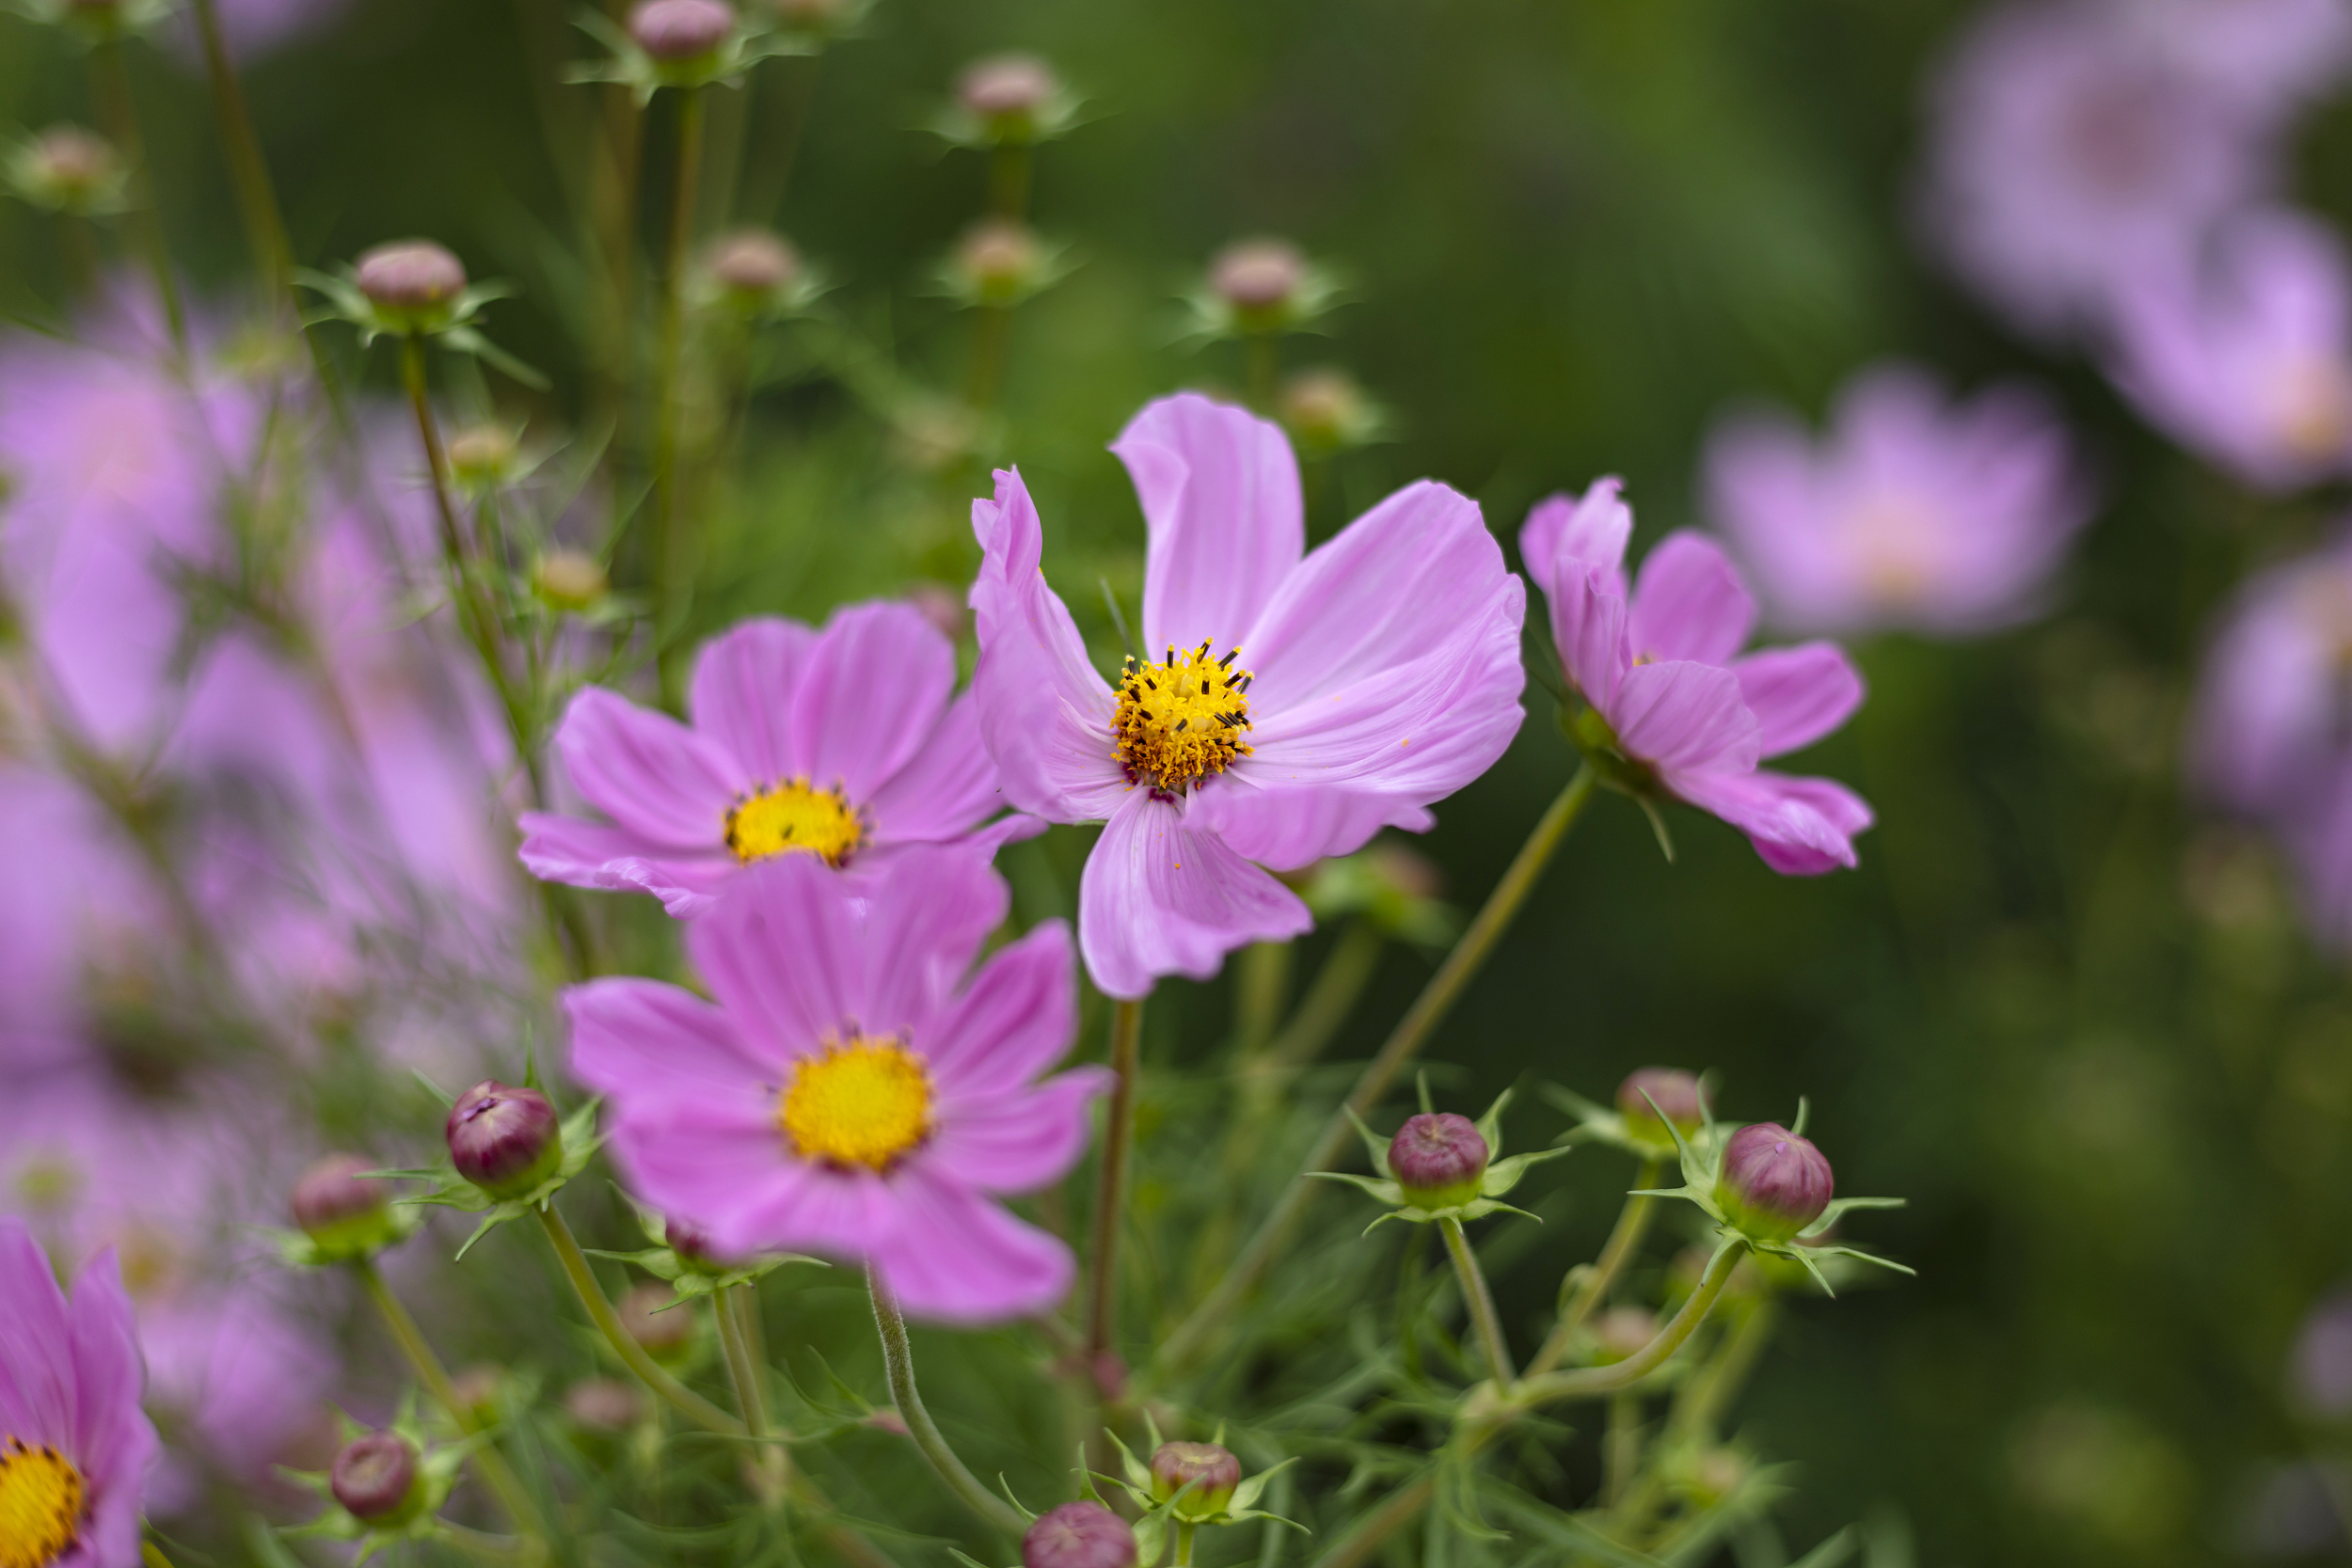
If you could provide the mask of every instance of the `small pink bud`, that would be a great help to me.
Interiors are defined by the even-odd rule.
[[[456,255],[437,243],[421,239],[381,245],[362,253],[357,264],[357,285],[371,303],[388,311],[419,315],[446,310],[465,290],[469,278]]]
[[[37,199],[62,210],[79,210],[98,198],[121,175],[121,166],[112,145],[102,137],[78,126],[60,124],[42,131],[24,152],[19,166],[20,175]]]
[[[389,1208],[390,1193],[382,1181],[365,1179],[361,1173],[376,1168],[375,1163],[357,1154],[332,1154],[312,1164],[298,1180],[289,1205],[295,1224],[313,1241],[321,1255],[330,1258],[358,1257],[375,1251],[397,1238]]]
[[[631,1287],[616,1304],[616,1313],[631,1338],[658,1359],[675,1357],[691,1344],[695,1323],[691,1307],[676,1303],[676,1293],[666,1285],[646,1282]]]
[[[785,290],[798,277],[802,263],[794,247],[780,236],[765,230],[741,230],[723,235],[712,243],[706,262],[710,277],[725,291],[744,304],[765,305]]]
[[[1391,1175],[1404,1190],[1405,1197],[1418,1208],[1433,1210],[1464,1204],[1477,1196],[1491,1157],[1489,1147],[1472,1120],[1453,1113],[1414,1115],[1393,1137],[1388,1155]]]
[[[959,76],[956,90],[958,102],[971,114],[989,121],[1030,120],[1054,97],[1059,87],[1048,63],[1032,55],[1014,53],[982,58],[968,65]]]
[[[603,1434],[617,1433],[637,1424],[644,1413],[644,1402],[635,1386],[611,1379],[592,1379],[574,1385],[564,1396],[564,1408],[572,1421],[584,1431]]]
[[[1774,1122],[1747,1125],[1732,1135],[1725,1148],[1714,1198],[1735,1226],[1754,1239],[1770,1242],[1789,1240],[1820,1217],[1835,1195],[1831,1164],[1814,1144]]]
[[[1639,1140],[1664,1148],[1674,1142],[1661,1113],[1688,1139],[1704,1129],[1708,1109],[1704,1090],[1697,1078],[1685,1070],[1647,1066],[1627,1076],[1617,1092],[1616,1104],[1629,1134]]]
[[[1593,1323],[1592,1334],[1601,1363],[1613,1363],[1624,1360],[1646,1347],[1657,1336],[1661,1324],[1655,1314],[1637,1307],[1617,1307],[1601,1313]]]
[[[1279,239],[1250,239],[1231,244],[1215,258],[1211,270],[1211,285],[1216,293],[1236,310],[1250,314],[1271,314],[1291,304],[1305,281],[1307,261],[1295,246]]]
[[[1136,1540],[1128,1523],[1097,1502],[1078,1500],[1058,1506],[1037,1518],[1025,1534],[1021,1544],[1023,1568],[1134,1568],[1138,1555]]]
[[[507,1199],[524,1196],[546,1181],[561,1165],[563,1151],[561,1122],[547,1096],[534,1089],[512,1086],[488,1079],[461,1094],[446,1119],[445,1135],[456,1172],[493,1198]]]
[[[968,277],[973,293],[986,303],[1006,304],[1017,299],[1034,278],[1043,258],[1036,236],[1025,226],[1013,220],[990,218],[974,225],[959,242],[954,263]]]
[[[1166,1502],[1189,1486],[1174,1512],[1180,1519],[1200,1520],[1222,1513],[1242,1478],[1238,1458],[1223,1447],[1213,1444],[1175,1441],[1163,1443],[1151,1457],[1152,1495],[1156,1502]]]
[[[333,1462],[328,1481],[335,1499],[350,1513],[367,1524],[384,1526],[412,1517],[422,1501],[419,1486],[420,1456],[414,1445],[395,1432],[381,1431],[359,1437],[342,1448]]]
[[[720,0],[643,0],[628,13],[628,30],[632,40],[651,58],[665,63],[684,63],[713,54],[735,29],[735,12]]]

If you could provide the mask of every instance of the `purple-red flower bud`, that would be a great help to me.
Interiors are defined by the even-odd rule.
[[[1302,253],[1288,242],[1277,239],[1253,239],[1235,242],[1219,252],[1211,264],[1211,287],[1228,305],[1244,313],[1263,314],[1277,311],[1291,303],[1306,280],[1306,261]]]
[[[449,1115],[444,1131],[453,1163],[459,1175],[496,1199],[518,1198],[533,1191],[556,1172],[563,1159],[561,1121],[546,1096],[535,1089],[515,1087],[487,1079],[460,1095]]]
[[[1080,1499],[1057,1507],[1038,1517],[1024,1535],[1021,1547],[1023,1568],[1134,1568],[1139,1553],[1131,1525],[1101,1504]]]
[[[733,10],[721,0],[643,0],[628,12],[627,27],[631,39],[650,58],[666,63],[684,63],[713,54],[733,31],[736,20]]]
[[[719,1255],[707,1229],[691,1220],[672,1215],[664,1220],[664,1242],[682,1262],[698,1272],[716,1275],[723,1273],[732,1266],[729,1260]]]
[[[766,230],[745,229],[727,233],[714,241],[707,256],[707,267],[712,278],[730,294],[748,304],[764,304],[789,286],[801,272],[800,257],[794,247],[782,237]]]
[[[1200,1520],[1220,1513],[1230,1502],[1242,1476],[1238,1458],[1228,1449],[1216,1444],[1172,1441],[1162,1444],[1151,1457],[1152,1494],[1155,1502],[1165,1502],[1184,1493],[1174,1511],[1180,1519]]]
[[[356,1154],[343,1153],[327,1156],[311,1165],[298,1180],[289,1204],[294,1222],[311,1240],[323,1257],[346,1258],[371,1253],[397,1239],[389,1201],[391,1195],[382,1182],[365,1179],[361,1173],[376,1168],[374,1163]]]
[[[1409,1118],[1393,1137],[1388,1154],[1390,1172],[1412,1205],[1426,1210],[1456,1206],[1476,1197],[1492,1155],[1489,1147],[1472,1120],[1454,1113],[1420,1114]]]
[[[381,309],[412,317],[446,310],[466,289],[468,278],[463,265],[453,252],[432,241],[411,240],[378,245],[363,253],[357,263],[357,283],[363,296]]]
[[[393,1431],[379,1431],[360,1437],[344,1446],[334,1459],[330,1474],[330,1489],[338,1503],[360,1521],[378,1526],[396,1524],[413,1516],[421,1503],[420,1453],[412,1443]]]
[[[1770,1242],[1788,1241],[1820,1217],[1834,1196],[1834,1177],[1829,1162],[1810,1141],[1773,1122],[1744,1126],[1730,1137],[1724,1153],[1714,1198],[1735,1227],[1755,1240]]]
[[[1667,1120],[1688,1139],[1705,1128],[1708,1107],[1703,1087],[1694,1075],[1679,1069],[1647,1066],[1628,1075],[1617,1092],[1617,1106],[1629,1133],[1634,1138],[1659,1146],[1669,1146],[1674,1142],[1667,1129]]]
[[[1054,97],[1059,87],[1048,63],[1034,55],[1015,53],[991,56],[971,62],[959,76],[956,90],[958,101],[966,111],[998,128],[1011,129],[1008,121],[1028,122]]]

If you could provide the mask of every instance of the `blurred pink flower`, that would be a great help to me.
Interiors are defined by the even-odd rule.
[[[1921,214],[1929,235],[1964,278],[2023,327],[2045,334],[2098,322],[2120,285],[2190,253],[2212,222],[2263,192],[2272,182],[2275,119],[2194,73],[2136,29],[2118,24],[2115,6],[2086,0],[2010,5],[1985,11],[1948,57],[1931,98],[1931,150]]]
[[[698,658],[689,698],[690,726],[594,686],[574,698],[555,739],[572,785],[611,825],[548,813],[524,814],[521,862],[537,877],[580,886],[653,893],[675,916],[695,916],[746,864],[785,852],[813,853],[832,866],[872,870],[910,845],[972,838],[990,847],[1042,827],[1016,816],[980,826],[1004,804],[980,736],[973,695],[954,696],[954,645],[917,610],[902,603],[876,602],[839,610],[822,630],[784,619],[749,620],[708,642]]]
[[[2280,212],[2259,212],[2233,218],[2214,239],[2209,267],[2201,272],[2187,263],[2153,268],[2121,291],[2115,320],[2114,380],[2148,419],[2170,436],[2266,492],[2286,492],[2352,470],[2352,291],[2341,245],[2312,220]]]
[[[2118,28],[2137,33],[2183,71],[2257,111],[2281,112],[2342,80],[2352,62],[2352,0],[2103,0]]]
[[[1548,596],[1554,637],[1567,679],[1609,725],[1616,749],[1635,767],[1650,770],[1666,793],[1724,819],[1745,833],[1767,863],[1783,874],[1812,875],[1857,863],[1851,839],[1874,820],[1862,799],[1833,781],[1761,770],[1758,759],[1803,748],[1839,728],[1863,700],[1862,679],[1836,644],[1813,642],[1736,657],[1754,627],[1756,607],[1730,562],[1714,543],[1691,531],[1672,534],[1650,551],[1630,591],[1622,566],[1633,522],[1615,479],[1602,479],[1579,499],[1557,495],[1535,505],[1521,532],[1521,553],[1531,577]]]
[[[2232,810],[2250,816],[2305,807],[2307,793],[2334,779],[2330,761],[2352,749],[2352,535],[2252,577],[2236,591],[2205,658],[2187,723],[2189,773],[2205,793]]]
[[[1149,534],[1142,611],[1143,657],[1111,688],[1094,672],[1070,613],[1041,575],[1042,523],[1017,471],[998,471],[994,499],[973,504],[984,562],[972,594],[981,656],[974,680],[986,740],[1015,806],[1057,822],[1105,821],[1082,875],[1080,945],[1096,985],[1116,997],[1142,996],[1162,974],[1212,975],[1228,951],[1250,942],[1295,937],[1311,924],[1306,905],[1257,863],[1285,871],[1359,847],[1385,825],[1422,832],[1435,823],[1427,805],[1467,785],[1498,759],[1519,727],[1524,594],[1471,500],[1428,481],[1395,493],[1318,548],[1306,553],[1297,465],[1280,428],[1237,408],[1187,393],[1147,405],[1113,444],[1140,497]]]
[[[1009,910],[1008,893],[979,849],[910,847],[868,879],[836,878],[812,855],[780,855],[751,865],[685,934],[689,957],[718,1000],[715,1006],[677,988],[631,977],[596,980],[565,992],[575,1075],[611,1100],[613,1148],[638,1196],[705,1229],[723,1257],[803,1249],[868,1263],[911,1312],[956,1322],[998,1319],[1045,1310],[1067,1291],[1074,1264],[1063,1243],[1013,1218],[995,1199],[1058,1180],[1085,1151],[1089,1103],[1110,1081],[1104,1069],[1082,1068],[1036,1082],[1073,1044],[1076,989],[1067,927],[1048,922],[963,975]]]
[[[1719,424],[1706,450],[1705,481],[1710,514],[1756,577],[1772,624],[1797,632],[1846,634],[1901,627],[1947,637],[2025,619],[2041,609],[2047,580],[2090,511],[2087,489],[2061,422],[2040,396],[2022,388],[1997,388],[1963,404],[1948,403],[1932,375],[1913,367],[1890,364],[1860,374],[1840,393],[1827,436],[1818,443],[1785,411],[1736,416]]]

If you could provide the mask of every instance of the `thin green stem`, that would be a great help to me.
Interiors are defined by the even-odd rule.
[[[120,42],[112,37],[100,40],[90,50],[93,95],[101,122],[129,168],[139,246],[148,264],[164,312],[175,359],[184,366],[189,353],[185,314],[163,230],[151,171],[149,165]]]
[[[1092,1223],[1091,1280],[1086,1347],[1090,1371],[1102,1356],[1117,1349],[1118,1253],[1124,1217],[1139,1066],[1139,1040],[1144,999],[1116,1001],[1112,1016],[1108,1061],[1115,1078],[1106,1122]]]
[[[1461,1289],[1465,1306],[1475,1325],[1492,1377],[1499,1390],[1506,1392],[1516,1381],[1516,1372],[1493,1298],[1458,1219],[1449,1216],[1438,1223]]]
[[[1009,305],[985,305],[978,308],[974,325],[973,350],[966,402],[976,411],[985,412],[996,406],[1009,353],[1009,339],[1013,311]]]
[[[1263,1051],[1279,1025],[1287,998],[1294,956],[1294,943],[1284,941],[1253,942],[1238,956],[1234,981],[1235,1028],[1238,1048],[1247,1054]]]
[[[1391,1536],[1418,1516],[1434,1497],[1435,1476],[1424,1474],[1399,1490],[1373,1513],[1364,1516],[1354,1528],[1335,1542],[1314,1563],[1311,1568],[1361,1568]]]
[[[736,211],[754,223],[776,222],[794,169],[816,93],[822,55],[813,55],[776,61],[763,78],[771,87],[757,101],[782,106],[771,119],[776,121],[774,138],[765,155],[751,158]]]
[[[1018,222],[1024,218],[1028,207],[1034,150],[1028,143],[1008,143],[995,146],[991,154],[989,180],[991,212],[999,218]]]
[[[682,375],[686,277],[699,181],[706,118],[704,88],[689,87],[680,92],[676,119],[676,155],[663,283],[660,357],[657,374],[654,461],[655,508],[650,542],[654,629],[664,702],[674,706],[680,698],[683,665],[676,645],[680,564],[678,534],[679,489],[678,430]]]
[[[473,1411],[459,1396],[446,1370],[412,1316],[390,1291],[372,1260],[363,1258],[353,1264],[354,1270],[411,1368],[429,1393],[461,1432],[472,1436],[483,1429]],[[545,1559],[548,1535],[546,1520],[502,1453],[492,1444],[484,1444],[469,1459],[520,1533],[526,1537],[532,1556]]]
[[[1179,1519],[1175,1535],[1174,1568],[1191,1568],[1194,1541],[1198,1527],[1195,1522]]]
[[[1623,1360],[1609,1365],[1557,1371],[1521,1380],[1510,1402],[1522,1409],[1565,1400],[1600,1397],[1629,1388],[1665,1363],[1704,1321],[1749,1248],[1747,1242],[1736,1240],[1719,1249],[1699,1284],[1676,1315],[1644,1348]]]
[[[226,46],[217,12],[217,0],[194,0],[194,12],[226,158],[251,249],[274,296],[299,319],[299,308],[294,293],[292,252],[266,166],[233,61]]]
[[[1639,1396],[1623,1389],[1610,1398],[1603,1444],[1603,1480],[1600,1497],[1604,1506],[1614,1507],[1626,1495],[1639,1465],[1641,1448],[1641,1403]]]
[[[716,1293],[714,1308],[724,1355],[746,1432],[758,1447],[757,1464],[762,1497],[772,1508],[787,1496],[791,1481],[785,1448],[765,1442],[770,1434],[763,1357],[756,1352],[749,1316],[756,1310],[756,1297],[752,1286],[726,1286]]]
[[[1588,1271],[1527,1370],[1533,1377],[1555,1369],[1569,1350],[1575,1335],[1597,1307],[1604,1302],[1645,1235],[1658,1200],[1638,1191],[1629,1195],[1596,1264]],[[1636,1171],[1635,1189],[1648,1189],[1657,1185],[1661,1167],[1656,1160],[1645,1160]]]
[[[652,1359],[621,1322],[566,1222],[551,1204],[539,1205],[534,1211],[567,1278],[594,1324],[624,1365],[655,1394],[705,1430],[725,1436],[746,1436],[748,1426],[683,1385]]]
[[[1254,410],[1269,417],[1273,414],[1279,396],[1280,355],[1279,334],[1268,331],[1250,332],[1245,339],[1245,355],[1248,402]]]
[[[887,1381],[898,1411],[914,1444],[959,1499],[989,1524],[1016,1537],[1023,1532],[1024,1521],[1009,1506],[987,1490],[955,1454],[922,1403],[914,1380],[911,1344],[904,1318],[886,1287],[868,1270],[868,1287],[884,1359]]]
[[[1295,1178],[1219,1282],[1164,1343],[1156,1359],[1166,1369],[1183,1368],[1207,1349],[1279,1253],[1322,1185],[1309,1176],[1330,1165],[1357,1138],[1347,1112],[1369,1114],[1398,1072],[1420,1050],[1495,948],[1593,792],[1597,776],[1584,765],[1551,803],[1458,942],[1358,1080],[1342,1111],[1331,1117]]]

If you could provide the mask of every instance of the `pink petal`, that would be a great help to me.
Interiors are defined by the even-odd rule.
[[[1717,769],[1744,773],[1754,768],[1759,754],[1758,724],[1742,699],[1738,679],[1729,670],[1688,660],[1641,665],[1627,673],[1614,705],[1605,712],[1627,755],[1664,769]]]
[[[903,1224],[904,1203],[898,1191],[903,1171],[885,1176],[866,1169],[842,1169],[793,1159],[787,1165],[787,1176],[765,1183],[758,1196],[737,1207],[728,1221],[712,1228],[713,1239],[726,1252],[801,1250],[855,1262],[866,1261]]]
[[[727,1013],[746,1052],[779,1063],[811,1053],[866,1018],[866,932],[848,883],[815,855],[790,854],[763,859],[744,868],[723,897],[689,927],[684,942],[690,958]]]
[[[1767,864],[1785,875],[1816,875],[1857,863],[1851,838],[1873,821],[1868,808],[1857,796],[1828,780],[1792,777],[1760,769],[1750,773],[1713,772],[1663,775],[1663,781],[1677,797],[1715,815],[1745,833]]]
[[[731,1255],[821,1246],[842,1249],[867,1228],[887,1227],[895,1212],[878,1177],[849,1179],[813,1193],[825,1174],[795,1156],[775,1117],[773,1093],[739,1094],[657,1102],[617,1119],[610,1144],[634,1196],[664,1212],[690,1219],[708,1229],[721,1252]]]
[[[982,741],[978,704],[973,692],[958,696],[914,754],[868,801],[875,843],[947,840],[958,837],[1008,803],[998,784],[996,768]]]
[[[1714,542],[1692,531],[1679,531],[1664,539],[1645,560],[1631,597],[1628,624],[1628,640],[1635,657],[1660,661],[1684,659],[1724,665],[1743,646],[1754,629],[1756,606],[1728,558]]]
[[[1622,599],[1628,595],[1622,563],[1632,528],[1631,511],[1622,499],[1623,482],[1613,475],[1595,481],[1581,498],[1556,494],[1535,504],[1523,527],[1520,538],[1521,556],[1531,574],[1543,582],[1572,570],[1597,572],[1604,590]]]
[[[975,500],[972,516],[984,559],[971,594],[980,655],[972,688],[979,705],[982,736],[997,765],[1006,797],[1018,808],[1060,823],[1100,819],[1108,816],[1128,785],[1111,740],[1114,696],[1091,666],[1069,612],[1041,577],[1041,523],[1016,470],[999,470],[994,501]]]
[[[943,1091],[980,1095],[1012,1089],[1028,1084],[1069,1052],[1076,1035],[1076,990],[1073,950],[1068,927],[1051,920],[992,956],[919,1043]]]
[[[533,877],[576,886],[614,891],[643,891],[660,897],[669,913],[685,919],[700,911],[740,865],[723,846],[707,853],[678,852],[650,843],[626,829],[545,813],[524,813],[519,820],[524,836],[517,856]]]
[[[1009,889],[990,865],[987,854],[965,846],[910,847],[893,858],[885,873],[866,883],[861,953],[866,973],[857,1020],[867,1031],[924,1037],[987,937],[1003,923],[1009,909]],[[846,901],[851,894],[836,890],[835,897]]]
[[[724,818],[738,794],[751,783],[720,746],[666,716],[638,708],[611,691],[592,687],[581,689],[571,702],[555,740],[570,780],[584,799],[623,827],[653,844],[670,849],[704,850],[723,844]]]
[[[86,1262],[75,1283],[71,1306],[72,1371],[75,1384],[72,1453],[95,1483],[117,1495],[107,1500],[129,1517],[135,1531],[138,1486],[158,1445],[155,1433],[140,1408],[145,1378],[133,1309],[122,1282],[116,1249],[107,1246]]]
[[[807,771],[806,764],[797,755],[788,733],[792,701],[818,635],[812,627],[776,617],[744,621],[706,643],[696,658],[688,707],[695,730],[725,745],[739,764],[743,779],[753,784],[772,784]]]
[[[1226,952],[1252,942],[1288,939],[1311,928],[1311,916],[1301,900],[1266,873],[1239,857],[1216,835],[1193,827],[1176,804],[1139,788],[1111,816],[1082,873],[1080,922],[1082,954],[1098,988],[1115,997],[1133,999],[1148,993],[1158,976],[1179,974],[1204,979],[1216,974]]]
[[[911,606],[894,601],[850,606],[835,613],[809,651],[798,689],[792,695],[790,725],[796,768],[821,787],[838,782],[853,802],[863,803],[913,758],[945,714],[955,681],[955,652],[950,641]]]
[[[1109,1091],[1116,1079],[1107,1068],[1085,1067],[1058,1075],[1040,1085],[981,1096],[943,1096],[938,1127],[924,1155],[926,1163],[965,1184],[1002,1196],[1036,1191],[1066,1176],[1083,1154],[1090,1139],[1089,1103]]]
[[[1147,658],[1170,646],[1195,647],[1205,638],[1220,649],[1240,641],[1304,550],[1303,509],[1296,463],[1280,428],[1238,407],[1188,392],[1156,401],[1136,414],[1110,449],[1128,468],[1150,531],[1142,619]]]
[[[1865,692],[1861,677],[1842,650],[1833,643],[1818,641],[1753,655],[1731,665],[1745,702],[1757,721],[1761,755],[1772,756],[1806,746],[1839,728],[1860,705]]]
[[[1238,854],[1279,871],[1297,869],[1327,856],[1352,853],[1386,826],[1423,833],[1436,825],[1433,814],[1411,800],[1379,790],[1344,785],[1264,784],[1236,776],[1230,783],[1202,788],[1188,805],[1188,815],[1202,830],[1214,832]]]
[[[63,1295],[48,1259],[21,1219],[0,1216],[0,1431],[35,1444],[69,1442],[74,1431],[75,1393],[72,1378],[72,1334]]]
[[[625,1115],[649,1101],[691,1097],[707,1091],[735,1092],[778,1080],[781,1062],[748,1052],[724,1011],[678,987],[639,978],[609,977],[568,988],[561,998],[570,1028],[572,1073],[584,1085],[617,1101]]]
[[[947,1179],[930,1174],[916,1161],[892,1183],[902,1207],[897,1230],[875,1243],[870,1253],[881,1279],[909,1315],[952,1323],[990,1322],[1037,1313],[1054,1307],[1068,1292],[1075,1266],[1068,1246],[1047,1234],[1017,1220],[997,1204]]]

